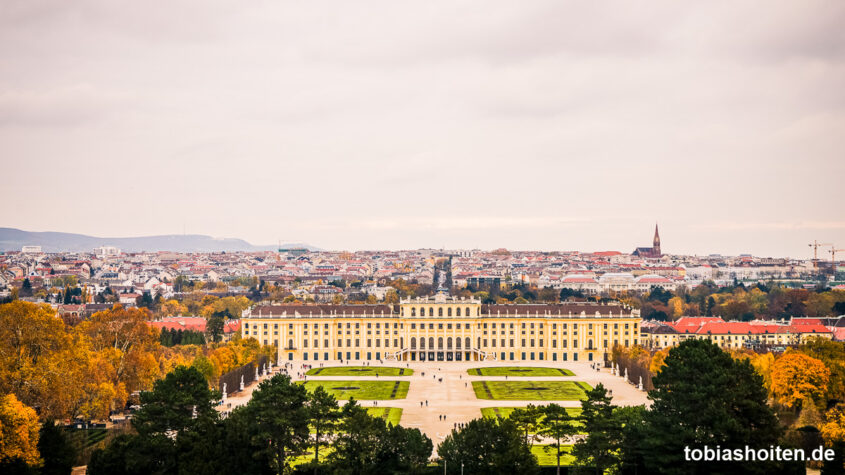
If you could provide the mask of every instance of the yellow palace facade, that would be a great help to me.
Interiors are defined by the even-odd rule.
[[[607,357],[614,345],[629,346],[640,343],[640,311],[617,304],[578,303],[544,304],[482,304],[479,300],[455,298],[442,294],[431,297],[403,300],[397,305],[258,305],[243,314],[241,330],[244,338],[256,338],[261,344],[278,346],[278,360],[336,361],[600,361]]]

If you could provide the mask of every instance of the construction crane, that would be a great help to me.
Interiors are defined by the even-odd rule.
[[[829,252],[831,253],[832,265],[832,270],[835,277],[836,274],[836,259],[835,257],[837,252],[845,252],[845,249],[836,249],[835,246],[831,245],[831,249]]]
[[[818,257],[817,252],[819,247],[828,246],[833,246],[833,244],[831,243],[820,243],[815,240],[810,244],[808,246],[813,248],[814,253],[813,264],[814,268],[818,268]]]

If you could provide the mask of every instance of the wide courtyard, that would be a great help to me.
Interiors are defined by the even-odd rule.
[[[505,416],[512,408],[555,403],[568,408],[579,408],[585,391],[601,383],[611,391],[614,404],[622,406],[648,404],[646,393],[604,368],[598,371],[587,362],[552,363],[548,362],[509,364],[493,362],[386,362],[382,364],[353,362],[343,365],[313,366],[313,362],[286,361],[288,374],[296,381],[302,381],[310,391],[320,384],[344,403],[349,396],[354,397],[363,407],[387,409],[396,407],[397,411],[382,412],[387,419],[395,421],[401,409],[400,425],[417,428],[431,438],[436,448],[456,425],[480,417],[497,413]],[[247,402],[256,385],[252,384],[243,391],[229,397],[227,402],[234,407]],[[493,398],[478,398],[477,391],[483,381],[491,391]],[[556,374],[556,376],[541,376],[541,374]]]

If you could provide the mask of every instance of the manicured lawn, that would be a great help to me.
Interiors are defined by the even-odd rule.
[[[477,398],[482,399],[521,400],[582,400],[586,399],[585,391],[591,389],[590,385],[584,382],[562,381],[473,381],[472,384]]]
[[[532,448],[532,453],[537,457],[539,465],[544,466],[557,466],[556,450],[556,446],[552,445],[534,445]],[[560,462],[561,466],[566,466],[571,465],[574,461],[574,456],[570,455],[572,447],[571,445],[563,446],[561,446],[562,452]]]
[[[491,418],[498,417],[506,418],[510,416],[511,412],[518,407],[489,407],[480,409],[483,417]],[[566,408],[567,413],[572,417],[575,418],[580,416],[582,411],[581,407],[574,407],[570,408]],[[579,421],[575,421],[572,425],[579,427],[583,424]]]
[[[318,381],[313,380],[302,383],[309,392],[322,385],[325,390],[340,400],[348,400],[351,396],[358,400],[375,400],[402,399],[406,397],[410,383],[407,381],[356,381],[352,380],[334,381]]]
[[[481,368],[474,368],[467,371],[469,375],[480,376],[499,376],[522,377],[568,376],[572,376],[575,374],[572,371],[565,369],[542,367],[483,367]]]
[[[509,417],[512,411],[518,407],[488,407],[481,409],[482,416],[491,418],[496,417],[500,417],[505,418]],[[582,409],[579,407],[573,407],[571,408],[566,408],[567,413],[572,417],[580,417]]]
[[[395,426],[399,425],[399,421],[400,421],[403,410],[402,408],[390,407],[367,407],[368,414],[374,417],[379,417],[384,418],[386,422]]]
[[[413,375],[413,370],[408,368],[388,367],[349,366],[332,366],[334,367],[314,368],[308,370],[306,374],[310,376],[401,376],[408,376]]]
[[[296,457],[291,460],[290,465],[293,467],[305,463],[312,462],[314,458],[314,449],[313,444],[309,444],[309,446],[303,453]],[[333,446],[321,444],[320,447],[320,461],[322,462],[327,458],[329,454],[333,452]]]

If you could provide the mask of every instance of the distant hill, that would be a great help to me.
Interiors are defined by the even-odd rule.
[[[115,246],[126,252],[159,251],[188,252],[216,252],[225,251],[229,252],[242,251],[250,252],[255,251],[278,250],[278,245],[253,245],[241,239],[231,238],[216,238],[205,235],[166,235],[118,238],[104,238],[71,233],[51,232],[30,232],[12,228],[0,228],[0,251],[20,251],[23,245],[41,245],[43,252],[91,252],[94,248],[102,246]],[[305,248],[315,251],[320,249],[306,244],[292,243],[280,246],[284,248]]]

